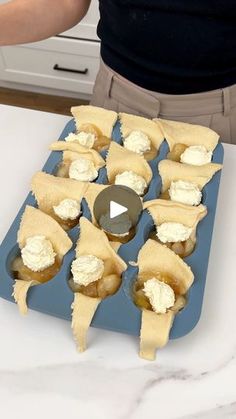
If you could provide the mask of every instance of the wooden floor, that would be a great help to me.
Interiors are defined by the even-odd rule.
[[[83,100],[72,98],[48,95],[28,92],[10,89],[0,87],[0,104],[4,104],[21,107],[44,111],[49,112],[66,115],[71,115],[70,110],[71,106],[74,106],[82,104],[88,104],[88,102]]]

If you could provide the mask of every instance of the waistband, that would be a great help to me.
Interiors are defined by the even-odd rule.
[[[110,68],[101,60],[100,69],[100,77],[102,77],[102,82],[105,87],[107,95],[129,107],[134,108],[141,113],[148,114],[152,117],[165,116],[171,117],[171,115],[176,116],[191,116],[213,114],[222,112],[224,116],[228,116],[231,108],[236,106],[236,84],[225,88],[195,94],[175,95],[164,94],[147,90],[140,87],[127,80],[115,72]]]

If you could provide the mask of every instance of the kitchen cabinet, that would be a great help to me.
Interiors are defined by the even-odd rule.
[[[89,98],[92,92],[94,83],[99,66],[100,44],[96,34],[97,23],[99,19],[98,0],[92,0],[90,8],[85,18],[77,25],[73,28],[59,35],[40,42],[21,45],[4,47],[0,48],[0,86],[13,87],[19,89],[85,98]],[[0,4],[5,1],[0,0]]]

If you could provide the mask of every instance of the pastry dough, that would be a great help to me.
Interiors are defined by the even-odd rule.
[[[156,226],[158,226],[166,222],[180,223],[188,227],[193,229],[193,235],[190,236],[195,240],[196,228],[198,223],[206,216],[207,212],[207,208],[201,204],[195,207],[186,205],[181,203],[160,199],[156,199],[154,200],[148,201],[143,204],[143,208],[148,210],[153,219]]]
[[[161,161],[158,166],[159,173],[162,179],[162,192],[165,192],[170,186],[172,181],[176,181],[181,180],[191,182],[195,184],[202,190],[204,186],[208,183],[216,172],[222,169],[223,165],[215,163],[210,163],[200,166],[194,166],[165,159]]]
[[[173,149],[174,145],[179,143],[184,144],[188,146],[199,145],[204,145],[208,151],[213,151],[218,144],[219,136],[216,132],[211,129],[207,127],[182,122],[166,120],[158,118],[154,120],[162,130],[165,138],[168,143],[170,151]]]
[[[90,325],[94,315],[101,300],[102,299],[96,298],[92,298],[84,295],[80,293],[74,293],[74,300],[71,307],[72,309],[72,321],[71,325],[78,352],[82,352],[85,351],[87,346],[86,341],[87,331]]]
[[[75,119],[76,125],[77,130],[80,131],[80,127],[85,124],[92,124],[99,128],[103,135],[109,138],[112,136],[112,131],[117,119],[117,113],[113,111],[104,109],[103,108],[87,105],[80,105],[82,106],[71,107],[71,113]]]
[[[165,246],[153,240],[149,239],[140,250],[138,257],[139,276],[148,272],[153,277],[158,276],[159,272],[168,274],[176,279],[178,285],[179,293],[176,300],[175,305],[164,314],[159,314],[146,310],[142,310],[142,319],[140,337],[140,356],[146,359],[154,359],[156,348],[164,346],[168,340],[170,330],[174,319],[174,315],[183,305],[183,300],[182,296],[185,295],[188,290],[193,283],[194,277],[190,267],[176,254]]]
[[[13,296],[16,303],[17,303],[20,314],[25,315],[26,315],[28,311],[27,302],[27,295],[29,288],[36,285],[40,285],[40,283],[34,280],[30,281],[20,280],[15,280],[15,282],[13,286],[13,292],[12,296]]]
[[[81,201],[85,194],[85,192],[88,187],[88,183],[75,180],[67,178],[62,178],[47,174],[43,172],[37,172],[33,177],[31,183],[31,189],[37,201],[40,210],[44,212],[49,213],[53,210],[53,206],[59,205],[62,200],[67,199],[73,199],[81,202]]]
[[[145,180],[148,185],[152,178],[152,171],[149,165],[143,157],[132,151],[128,150],[114,142],[111,142],[106,161],[107,173],[110,184],[114,182],[116,175],[126,171],[134,171],[137,175],[142,176]]]
[[[65,161],[69,161],[71,162],[80,158],[83,158],[89,160],[93,162],[96,169],[100,169],[101,167],[105,166],[105,162],[98,152],[92,149],[89,149],[83,146],[76,142],[57,141],[53,143],[52,143],[49,148],[54,151],[63,151],[63,160]]]
[[[27,238],[37,235],[44,235],[52,244],[53,248],[56,253],[58,258],[62,260],[65,254],[69,251],[72,246],[72,242],[69,237],[59,224],[52,217],[33,207],[27,205],[23,215],[17,237],[17,239],[20,249],[21,249],[25,246]]]
[[[117,255],[115,250],[112,247],[104,232],[100,230],[91,223],[83,216],[80,220],[80,234],[76,249],[76,257],[84,255],[91,254],[103,260],[104,264],[104,270],[103,277],[113,274],[121,276],[123,272],[127,267],[126,263]],[[101,299],[88,297],[80,293],[75,293],[75,296],[73,304],[72,321],[72,329],[79,351],[85,350],[86,346],[86,335],[92,319]]]
[[[169,310],[164,314],[157,314],[149,310],[144,309],[142,312],[141,326],[140,345],[140,357],[149,360],[155,360],[156,348],[161,348],[166,345],[169,339],[169,335],[174,319],[175,315],[180,309],[184,307],[185,303],[184,297],[178,296],[175,305]]]
[[[164,139],[163,133],[158,124],[157,124],[152,120],[139,116],[123,113],[119,113],[119,117],[121,124],[121,129],[122,137],[125,138],[133,131],[136,130],[141,131],[146,134],[149,138],[154,147],[158,150],[160,146]]]
[[[97,222],[94,215],[94,211],[93,210],[95,201],[100,192],[101,192],[108,187],[109,187],[109,185],[105,185],[93,183],[89,183],[88,187],[86,190],[85,195],[85,199],[87,203],[91,214],[92,222],[95,225],[97,225]]]
[[[62,261],[65,254],[69,251],[72,246],[72,242],[66,233],[54,219],[40,210],[30,206],[26,206],[21,222],[17,237],[18,244],[21,250],[25,246],[27,238],[37,235],[43,235],[50,240],[59,260]],[[30,287],[40,283],[36,281],[15,280],[15,283],[13,287],[13,296],[22,314],[27,314],[27,305],[26,301],[27,297],[27,293]]]

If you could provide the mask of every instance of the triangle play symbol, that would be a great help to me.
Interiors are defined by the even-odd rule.
[[[128,211],[127,207],[121,205],[114,201],[110,201],[110,217],[111,219],[116,217]]]

